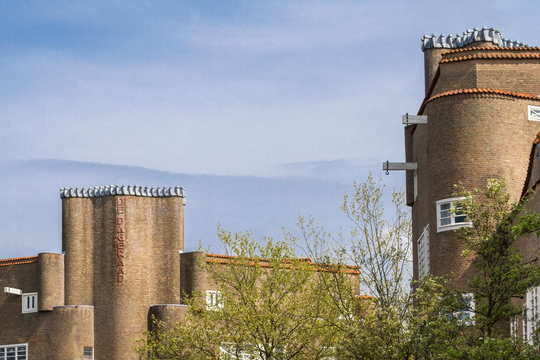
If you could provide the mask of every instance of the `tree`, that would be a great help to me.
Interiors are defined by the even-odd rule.
[[[338,320],[332,325],[339,329],[341,339],[337,347],[338,355],[344,358],[358,359],[387,358],[409,358],[412,329],[407,324],[413,317],[413,297],[410,291],[410,234],[411,226],[408,212],[405,208],[404,196],[402,192],[394,191],[392,198],[394,216],[392,220],[387,220],[383,203],[384,186],[376,182],[371,174],[365,182],[354,185],[355,189],[353,196],[345,195],[342,209],[352,225],[351,230],[347,235],[342,233],[336,240],[312,219],[300,218],[299,226],[303,235],[303,248],[307,255],[319,263],[334,264],[341,266],[351,263],[360,269],[360,288],[363,294],[371,298],[371,301],[354,301],[349,295],[351,285],[341,272],[335,272],[330,276],[322,277],[320,286],[331,294],[345,294],[341,296],[331,296],[332,303],[327,304],[341,314]]]
[[[500,327],[509,328],[509,321],[522,313],[522,309],[512,303],[513,298],[520,297],[532,287],[540,284],[540,268],[533,262],[524,262],[523,257],[513,246],[523,227],[523,221],[518,218],[524,209],[524,203],[520,201],[513,201],[506,190],[505,181],[498,179],[489,179],[485,187],[471,191],[464,190],[462,186],[457,186],[458,194],[465,198],[457,203],[462,212],[466,214],[471,226],[461,228],[457,237],[464,242],[466,249],[463,256],[470,257],[475,270],[474,274],[469,280],[469,287],[475,298],[475,327],[479,332],[482,339],[500,336]]]
[[[211,262],[200,264],[219,288],[223,303],[221,308],[207,310],[205,299],[199,294],[191,294],[186,322],[168,329],[164,323],[158,323],[156,331],[146,333],[147,338],[138,349],[141,355],[150,354],[170,359],[237,358],[283,359],[321,359],[331,355],[337,331],[327,325],[328,319],[337,315],[332,310],[322,305],[326,303],[327,293],[321,293],[317,287],[316,274],[331,270],[304,259],[299,259],[289,243],[266,238],[260,243],[254,240],[249,233],[232,234],[219,228],[218,234],[227,256]]]
[[[252,239],[250,234],[233,234],[219,229],[219,236],[228,257],[217,263],[201,264],[220,287],[224,305],[220,311],[206,311],[206,304],[200,295],[191,297],[185,324],[170,329],[164,324],[158,324],[158,331],[147,333],[148,339],[139,349],[141,354],[158,354],[166,358],[187,359],[227,358],[298,359],[462,359],[534,359],[538,356],[535,347],[518,337],[510,337],[502,330],[522,309],[511,302],[512,298],[521,296],[532,286],[540,284],[540,270],[534,262],[526,263],[513,247],[516,238],[524,232],[539,232],[540,216],[530,213],[518,220],[524,204],[512,201],[501,180],[489,180],[485,188],[468,191],[458,186],[456,195],[463,196],[464,200],[457,202],[457,211],[466,214],[471,226],[460,229],[457,236],[465,245],[463,256],[469,259],[477,272],[470,278],[469,289],[457,289],[451,277],[443,278],[427,277],[410,285],[410,222],[401,192],[393,192],[394,218],[386,221],[382,197],[384,187],[370,175],[365,183],[356,184],[353,196],[345,196],[342,208],[352,225],[351,231],[334,238],[312,219],[300,218],[298,224],[302,234],[301,239],[288,234],[284,242],[264,238],[263,245]],[[473,292],[476,307],[471,307],[465,294]],[[297,250],[302,250],[310,260],[297,258]],[[474,318],[464,318],[464,310],[474,311]]]
[[[358,266],[361,272],[360,280],[363,291],[373,296],[372,306],[350,307],[348,298],[332,298],[333,305],[346,321],[339,321],[334,325],[340,329],[341,339],[337,354],[343,358],[362,359],[382,358],[391,359],[509,359],[532,359],[537,357],[534,348],[519,338],[511,338],[497,330],[507,325],[509,321],[523,310],[511,303],[512,298],[521,296],[533,285],[538,284],[540,269],[532,263],[524,263],[522,257],[512,247],[518,229],[538,229],[538,217],[529,216],[527,225],[515,225],[523,204],[512,202],[501,180],[489,180],[486,187],[469,192],[458,186],[459,195],[466,199],[457,203],[461,212],[467,215],[472,226],[461,229],[457,236],[466,244],[465,257],[469,258],[477,272],[470,280],[469,289],[456,289],[452,279],[427,277],[413,284],[415,291],[411,293],[408,273],[410,257],[410,223],[404,207],[403,194],[393,191],[394,215],[393,221],[385,221],[382,199],[383,187],[370,175],[365,183],[355,184],[355,194],[350,198],[346,196],[342,208],[353,225],[349,236],[335,239],[312,220],[301,218],[299,223],[306,245],[306,252],[319,262],[342,264],[350,262]],[[341,293],[337,288],[347,285],[338,272],[321,283],[330,293]],[[473,291],[476,307],[471,309],[466,294]],[[475,320],[464,318],[464,310],[475,311]]]

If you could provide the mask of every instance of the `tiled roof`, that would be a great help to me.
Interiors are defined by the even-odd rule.
[[[443,58],[439,63],[446,63],[462,61],[478,59],[540,59],[540,53],[527,53],[523,54],[519,53],[489,54],[485,54],[479,53],[481,54],[474,54],[456,57],[447,58]]]
[[[206,256],[206,262],[210,263],[231,264],[232,260],[240,258],[236,256],[223,255],[208,253]],[[308,264],[316,266],[316,271],[326,271],[331,272],[335,270],[322,264],[317,264],[312,262],[310,258],[299,258],[299,260]],[[253,266],[257,265],[263,267],[273,267],[266,259],[261,259],[247,258],[247,260],[253,260],[248,264]],[[358,267],[349,265],[347,265],[345,269],[337,271],[347,273],[354,274],[360,274]],[[292,263],[292,260],[284,260],[284,263]],[[284,267],[292,267],[289,265],[284,265]]]
[[[488,51],[507,52],[505,51],[511,52],[536,51],[540,51],[540,47],[522,47],[506,48],[495,46],[493,47],[475,47],[461,48],[448,50],[442,53],[442,55],[465,52],[476,51]]]
[[[532,94],[515,92],[511,91],[498,89],[476,88],[469,89],[460,89],[443,92],[433,96],[427,100],[426,100],[424,104],[428,103],[436,99],[447,96],[466,94],[476,94],[474,93],[483,94],[495,94],[526,99],[535,100],[540,100],[540,96]]]
[[[36,263],[38,262],[38,256],[26,256],[28,257],[23,257],[4,259],[0,259],[0,266],[6,266],[23,264]]]
[[[370,295],[356,295],[355,298],[360,299],[375,299],[375,297]]]

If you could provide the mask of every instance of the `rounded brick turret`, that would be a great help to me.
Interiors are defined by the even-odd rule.
[[[180,304],[180,267],[179,254],[184,248],[183,227],[185,196],[182,188],[153,189],[123,186],[84,190],[63,189],[62,194],[64,227],[63,238],[66,266],[66,305],[86,304],[95,306],[96,359],[139,359],[134,349],[136,342],[147,328],[147,315],[151,304]]]
[[[46,253],[39,253],[38,258],[38,311],[52,311],[54,306],[60,306],[64,305],[64,257],[62,254]]]
[[[94,308],[91,306],[60,306],[53,308],[52,316],[46,325],[46,331],[48,335],[48,342],[56,345],[49,347],[48,354],[40,354],[40,358],[55,359],[83,359],[84,347],[94,348]]]
[[[530,119],[529,106],[540,108],[540,49],[528,47],[524,44],[504,39],[497,30],[483,28],[466,31],[463,37],[426,37],[422,38],[426,69],[426,96],[419,111],[419,115],[427,115],[427,124],[406,126],[405,133],[407,162],[417,163],[416,174],[407,174],[407,204],[412,206],[414,277],[419,278],[428,273],[435,276],[456,275],[458,285],[466,289],[471,272],[470,261],[462,256],[463,245],[457,240],[456,231],[460,226],[466,226],[466,220],[447,211],[455,199],[455,185],[461,183],[468,190],[484,187],[488,178],[504,178],[512,197],[517,200],[521,196],[527,177],[532,142],[540,130],[540,122]]]

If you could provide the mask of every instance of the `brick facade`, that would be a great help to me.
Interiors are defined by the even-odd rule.
[[[83,359],[83,347],[93,347],[95,359],[139,359],[135,351],[136,340],[141,338],[152,315],[160,319],[182,320],[185,313],[185,306],[180,306],[180,254],[184,249],[184,209],[185,199],[183,191],[169,189],[160,192],[130,187],[127,189],[98,190],[94,193],[62,190],[62,246],[64,254],[41,253],[36,257],[0,260],[0,288],[8,287],[38,294],[36,312],[22,313],[21,295],[4,292],[0,298],[0,345],[28,344],[28,357],[32,359]],[[183,279],[184,285],[190,288],[189,279]]]
[[[428,125],[410,125],[405,128],[406,161],[417,163],[417,195],[414,199],[414,171],[407,175],[407,202],[412,208],[413,231],[414,277],[418,279],[418,240],[425,226],[429,224],[430,264],[430,273],[436,277],[455,273],[459,284],[465,289],[471,273],[470,262],[461,256],[463,245],[459,243],[454,230],[437,231],[437,201],[454,197],[454,185],[460,183],[468,190],[484,186],[488,178],[505,178],[512,197],[516,200],[521,196],[528,174],[531,145],[540,129],[540,122],[528,120],[528,105],[540,106],[540,49],[527,47],[505,48],[487,41],[477,41],[455,49],[435,48],[424,48],[426,96],[418,113],[428,117]]]

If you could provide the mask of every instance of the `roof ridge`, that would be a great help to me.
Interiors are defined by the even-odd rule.
[[[34,256],[17,257],[13,258],[0,259],[0,263],[3,262],[10,261],[14,261],[30,259],[36,259],[39,257],[36,255],[32,255]]]
[[[243,257],[239,256],[229,255],[210,253],[207,253],[204,255],[208,258],[229,259],[236,259],[257,260],[263,262],[270,262],[269,259],[253,257]],[[316,263],[312,262],[309,257],[298,257],[300,258],[288,259],[284,259],[284,262],[291,262],[294,260],[298,261],[305,262],[311,265],[324,266],[337,266],[340,264],[326,264]],[[353,265],[343,265],[350,269],[357,269],[360,267]],[[215,260],[208,260],[207,260],[209,263]],[[216,259],[215,262],[220,262]]]
[[[339,269],[335,270],[327,267],[322,266],[319,264],[309,262],[307,264],[315,266],[314,269],[319,272],[336,272],[354,274],[360,274],[358,267],[354,267],[347,265],[345,269]],[[206,259],[207,263],[231,264],[231,261],[224,258],[220,258],[216,259]],[[249,263],[250,266],[257,266],[271,268],[274,267],[266,261],[262,261],[261,263],[256,263],[254,260]],[[280,265],[280,267],[287,268],[296,268],[292,265],[286,264],[288,265]]]
[[[16,258],[0,259],[0,267],[5,266],[18,265],[22,264],[37,263],[38,261],[38,257],[36,254],[35,256],[19,257]]]
[[[540,96],[532,94],[515,92],[513,91],[499,89],[479,88],[471,88],[467,89],[458,89],[452,90],[437,94],[426,100],[424,104],[426,104],[434,100],[442,97],[455,95],[466,94],[482,93],[487,94],[496,94],[509,96],[528,99],[535,100],[540,100]]]
[[[540,59],[540,53],[528,54],[519,54],[512,53],[508,54],[473,54],[462,56],[457,57],[443,58],[439,63],[448,63],[453,62],[470,60],[479,59]]]
[[[525,46],[521,47],[499,47],[496,46],[492,47],[476,47],[458,48],[447,50],[441,54],[444,55],[462,52],[477,51],[506,51],[510,52],[521,51],[540,51],[540,47]]]

